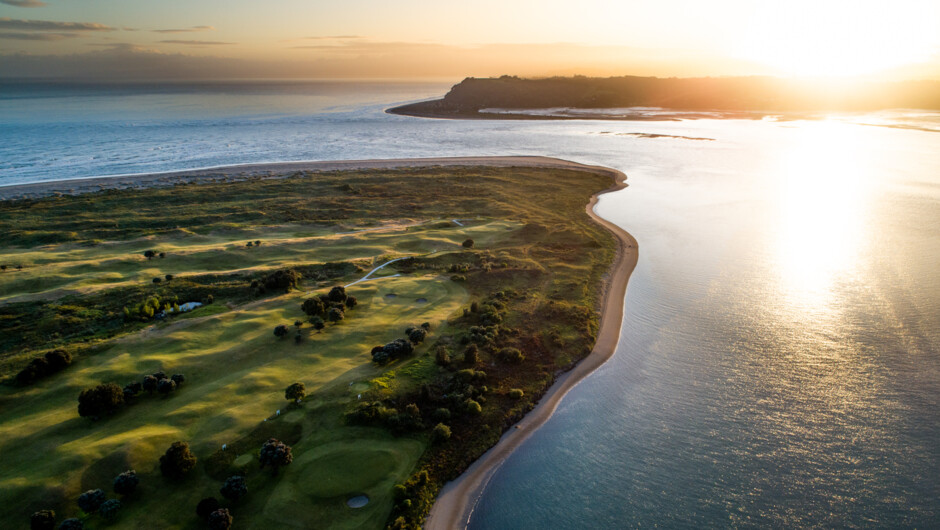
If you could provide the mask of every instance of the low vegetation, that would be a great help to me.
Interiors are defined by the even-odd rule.
[[[0,527],[118,526],[163,528],[270,528],[275,527],[414,528],[420,525],[442,483],[456,476],[530,409],[557,376],[591,351],[597,327],[598,286],[614,255],[614,240],[583,212],[590,194],[610,186],[607,177],[583,172],[529,168],[434,168],[288,175],[277,179],[258,179],[0,203],[0,263],[23,264],[0,272],[0,439],[0,452],[19,455],[0,462]],[[360,494],[370,498],[365,508],[351,509],[345,501]],[[400,256],[405,258],[375,272],[367,282],[354,283],[374,268]]]

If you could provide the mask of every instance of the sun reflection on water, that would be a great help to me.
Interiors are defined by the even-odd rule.
[[[775,243],[775,259],[779,274],[779,287],[787,304],[798,310],[809,310],[814,313],[825,312],[830,300],[830,292],[836,281],[850,277],[866,239],[866,211],[869,207],[872,180],[871,167],[865,163],[865,146],[860,137],[851,126],[835,122],[823,121],[804,125],[780,165],[776,198],[778,213],[777,235]]]

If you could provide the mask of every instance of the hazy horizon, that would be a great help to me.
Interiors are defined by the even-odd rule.
[[[743,0],[726,0],[706,5],[686,0],[672,0],[651,5],[595,0],[576,5],[558,1],[503,3],[487,0],[470,5],[408,0],[390,5],[365,0],[326,6],[291,0],[267,8],[242,0],[193,4],[173,1],[142,5],[110,0],[87,2],[0,0],[0,78],[129,80],[234,79],[455,79],[512,75],[541,77],[557,75],[690,77],[767,75],[787,77],[828,77],[857,76],[881,80],[940,80],[940,32],[935,31],[940,7],[928,1],[904,0],[887,7],[874,2],[793,2],[783,6],[757,6]]]

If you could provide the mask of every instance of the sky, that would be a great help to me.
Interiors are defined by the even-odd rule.
[[[663,77],[766,75],[814,77],[857,76],[889,80],[940,79],[940,2],[933,0],[790,0],[786,2],[758,0],[540,0],[395,0],[266,0],[0,0],[0,77],[42,77],[108,79],[265,78],[389,78],[440,79],[510,75],[653,75]]]

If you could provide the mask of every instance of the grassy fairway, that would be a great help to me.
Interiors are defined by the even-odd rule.
[[[236,528],[380,528],[389,523],[411,527],[420,522],[439,486],[470,463],[536,402],[555,374],[590,352],[596,328],[597,287],[613,256],[613,240],[583,212],[591,194],[610,185],[607,176],[568,170],[528,168],[431,168],[388,171],[340,172],[146,190],[130,190],[0,203],[0,265],[0,356],[0,528],[22,528],[36,509],[55,509],[59,517],[83,516],[89,528],[106,526],[100,515],[81,515],[75,501],[87,489],[101,488],[113,499],[112,478],[130,468],[142,478],[139,490],[124,502],[114,528],[203,528],[194,511],[200,499],[218,494],[227,476],[245,475],[250,493],[236,503],[222,500],[233,512]],[[79,392],[107,381],[125,385],[156,371],[185,374],[186,382],[169,396],[142,394],[118,412],[95,421],[77,416]],[[338,285],[351,284],[380,264],[407,255],[346,290],[359,301],[342,320],[317,333],[299,308],[304,300]],[[411,354],[382,366],[372,362],[371,349],[403,337],[406,328],[428,322],[432,334]],[[184,480],[171,482],[160,474],[158,458],[174,440],[188,441],[199,462]],[[71,352],[74,362],[63,370],[27,381],[12,377],[31,361],[55,348]],[[259,469],[258,448],[271,436],[293,447],[294,462],[277,473]],[[143,302],[157,296],[162,304],[215,300],[191,313],[158,320],[143,312]],[[273,287],[274,270],[288,270],[304,276],[296,289]],[[298,380],[306,385],[307,396],[300,405],[286,402],[284,388]],[[453,434],[448,440],[431,443],[434,426],[446,421]],[[345,501],[360,494],[371,498],[364,508],[349,508]],[[508,364],[504,352],[519,350],[525,361]],[[292,328],[286,338],[276,338],[272,330],[282,323]],[[359,421],[363,407],[382,412],[370,421]],[[463,352],[471,344],[479,344],[479,356],[468,361]],[[294,342],[294,321],[303,320],[300,342]],[[512,389],[524,390],[524,397],[510,397]],[[147,249],[166,256],[145,258]]]

